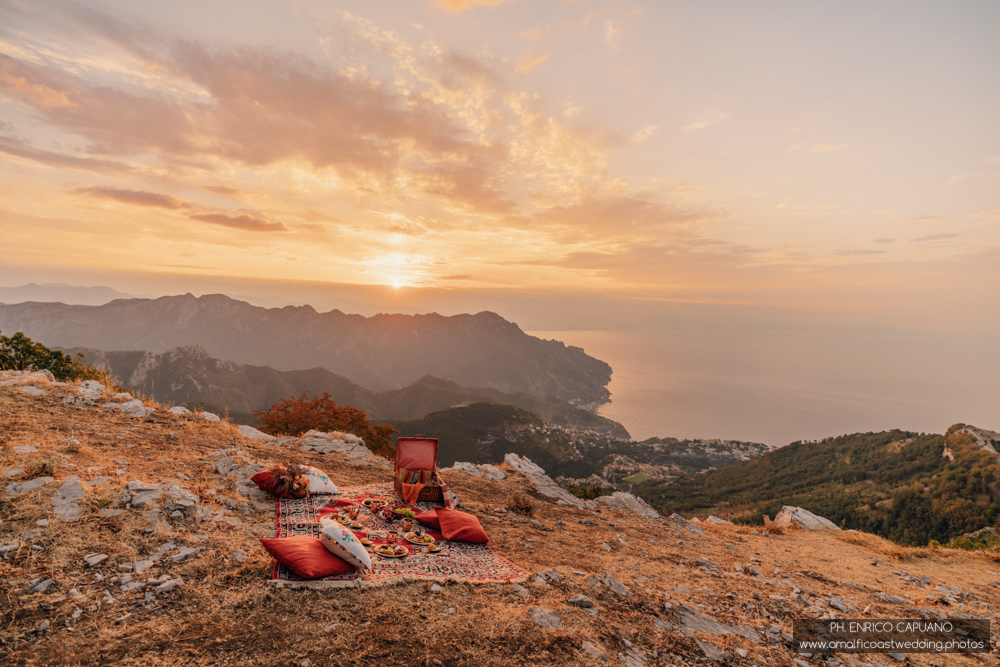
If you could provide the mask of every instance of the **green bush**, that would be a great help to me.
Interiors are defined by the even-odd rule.
[[[100,371],[82,363],[82,354],[78,354],[75,358],[63,353],[49,349],[44,345],[33,341],[21,332],[17,332],[11,337],[0,335],[0,370],[33,371],[48,370],[60,381],[99,379],[105,375]]]
[[[569,492],[578,497],[585,500],[594,500],[599,497],[606,494],[601,486],[597,484],[591,485],[575,485],[571,484],[566,488]]]

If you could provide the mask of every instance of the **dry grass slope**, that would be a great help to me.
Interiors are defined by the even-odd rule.
[[[839,599],[876,617],[894,618],[919,607],[991,618],[999,599],[994,562],[981,555],[928,549],[902,549],[872,536],[791,531],[764,536],[736,526],[710,526],[705,535],[689,536],[668,523],[609,510],[593,513],[554,504],[536,494],[528,481],[507,467],[508,478],[499,484],[455,472],[447,479],[469,510],[479,516],[498,552],[529,570],[560,569],[560,581],[512,586],[446,584],[439,592],[417,583],[373,589],[289,590],[269,585],[271,561],[256,540],[273,532],[274,508],[248,503],[214,467],[214,451],[235,446],[267,465],[296,456],[323,469],[342,487],[390,480],[390,471],[329,455],[291,451],[242,437],[233,425],[173,416],[162,408],[142,420],[112,410],[66,405],[60,400],[76,389],[39,384],[46,396],[29,396],[15,387],[0,387],[0,470],[23,468],[25,473],[3,478],[4,485],[49,470],[56,482],[20,496],[0,495],[0,546],[18,543],[0,563],[0,665],[301,665],[516,665],[607,665],[583,649],[587,641],[619,665],[630,652],[650,665],[694,664],[706,660],[696,638],[727,652],[733,665],[791,664],[794,656],[782,642],[765,640],[772,624],[790,633],[792,617],[804,612],[795,595],[815,600]],[[204,506],[233,520],[154,524],[140,512],[130,509],[117,516],[102,516],[100,510],[120,506],[123,487],[129,479],[178,481],[201,497]],[[117,564],[144,559],[167,541],[203,551],[182,563],[163,558],[141,577],[181,577],[185,584],[148,602],[144,588],[122,593]],[[107,476],[109,481],[89,487],[78,520],[62,524],[51,514],[53,494],[63,480],[75,474],[85,481]],[[753,626],[763,639],[680,631],[684,613],[706,613],[723,624]],[[975,595],[957,598],[912,585],[891,570],[922,576]],[[586,583],[585,574],[614,573],[633,593],[626,597]],[[563,628],[543,630],[532,621],[531,606],[557,610]],[[533,517],[495,511],[521,495],[533,497]],[[994,664],[992,657],[938,656],[940,664]],[[597,614],[567,604],[575,593],[591,597]],[[95,568],[84,567],[83,556],[97,551],[110,557]],[[876,592],[912,600],[913,606],[879,601]],[[51,578],[57,583],[44,592],[32,592],[33,581]],[[910,655],[915,664],[930,664],[929,656]],[[38,452],[20,453],[13,448],[31,444]],[[760,577],[734,567],[757,566]],[[232,552],[242,549],[249,556],[241,562]],[[887,656],[866,656],[889,664]]]

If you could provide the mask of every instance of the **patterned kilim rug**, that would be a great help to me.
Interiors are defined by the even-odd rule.
[[[427,533],[434,537],[444,551],[429,554],[426,548],[408,543],[400,537],[399,541],[411,552],[403,558],[386,558],[371,552],[372,568],[320,579],[304,579],[276,561],[272,575],[272,583],[282,587],[309,588],[365,587],[413,581],[452,581],[464,583],[498,583],[520,581],[528,576],[528,572],[495,553],[488,545],[445,541],[437,531],[426,529]],[[343,489],[339,496],[314,495],[306,499],[281,499],[277,501],[276,538],[304,535],[318,536],[322,517],[336,512],[336,508],[360,503],[367,498],[394,499],[394,490],[390,484],[375,484],[353,489]],[[357,537],[367,537],[377,544],[385,544],[385,535],[391,524],[382,517],[364,510],[358,519],[365,527],[354,532]],[[434,503],[418,503],[415,511],[422,512],[434,508]]]

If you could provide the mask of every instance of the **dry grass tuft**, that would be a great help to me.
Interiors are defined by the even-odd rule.
[[[535,509],[535,504],[526,494],[515,494],[507,503],[506,508],[513,513],[525,516],[533,516]]]

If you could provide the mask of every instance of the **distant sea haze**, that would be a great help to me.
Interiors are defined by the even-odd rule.
[[[774,446],[850,433],[899,429],[920,432],[942,433],[952,424],[960,422],[995,430],[1000,429],[1000,337],[939,334],[863,326],[845,327],[713,326],[702,325],[663,330],[532,331],[532,335],[577,346],[612,366],[611,401],[598,412],[623,424],[636,440],[653,437],[745,439]]]

